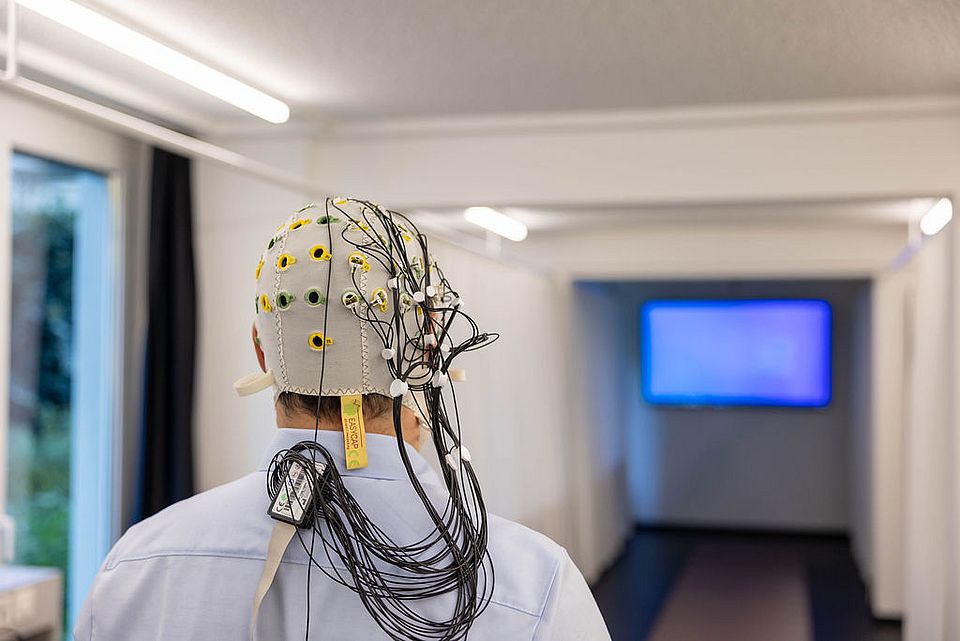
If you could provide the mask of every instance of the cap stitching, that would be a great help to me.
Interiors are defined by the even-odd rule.
[[[284,354],[284,347],[282,329],[282,315],[278,311],[274,314],[276,318],[275,322],[277,339],[277,347],[281,378],[285,385],[289,385],[289,381]],[[289,234],[289,222],[294,216],[290,216],[284,226],[284,230],[281,234],[278,244],[278,255],[282,255],[285,249],[285,245]],[[274,270],[275,276],[273,298],[279,293],[281,277],[281,272],[274,263]]]
[[[340,387],[336,388],[326,388],[322,391],[315,388],[309,388],[289,385],[277,390],[280,392],[290,392],[312,396],[327,396],[362,395],[373,393],[378,393],[389,397],[389,391],[384,389],[370,388],[365,388],[361,389]],[[417,404],[411,393],[408,392],[403,398],[402,403],[414,410],[418,410]]]
[[[370,390],[370,368],[368,350],[368,340],[366,324],[358,318],[360,332],[361,354],[361,368],[362,386],[364,390]],[[360,294],[366,302],[367,277],[366,272],[360,269],[360,286],[361,290]]]

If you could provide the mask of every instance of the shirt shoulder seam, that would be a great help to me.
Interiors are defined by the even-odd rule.
[[[176,557],[196,557],[219,558],[228,558],[242,560],[264,561],[265,557],[228,553],[220,553],[189,551],[168,551],[136,556],[125,557],[117,560],[105,567],[105,571],[111,571],[123,563],[151,560],[159,558]]]

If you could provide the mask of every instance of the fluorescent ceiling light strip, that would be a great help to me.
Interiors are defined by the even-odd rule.
[[[920,228],[923,234],[929,236],[935,235],[939,232],[952,220],[953,214],[952,203],[949,198],[941,198],[920,218]]]
[[[464,212],[464,219],[489,231],[514,241],[521,241],[526,238],[528,231],[525,224],[490,207],[469,207]]]
[[[20,5],[192,86],[272,123],[283,123],[289,119],[289,107],[283,102],[106,17],[71,0],[16,0]]]

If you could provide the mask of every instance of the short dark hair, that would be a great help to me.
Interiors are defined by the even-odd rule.
[[[327,396],[319,397],[319,409],[317,396],[288,392],[283,392],[278,396],[278,401],[287,414],[302,413],[313,416],[319,414],[320,419],[329,422],[339,422],[341,415],[340,396]],[[363,413],[365,419],[373,419],[388,413],[392,412],[393,402],[391,398],[381,394],[372,393],[363,395]]]

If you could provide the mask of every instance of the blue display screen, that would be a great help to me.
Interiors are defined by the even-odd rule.
[[[831,399],[831,306],[824,300],[794,299],[790,300],[656,300],[645,303],[641,309],[641,379],[644,399],[649,403],[673,405],[826,407]]]

